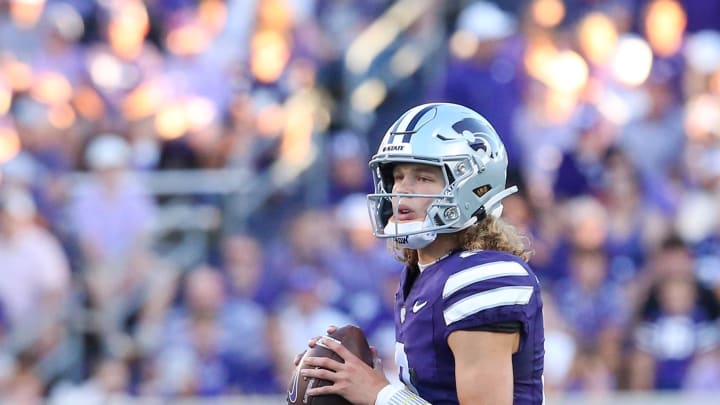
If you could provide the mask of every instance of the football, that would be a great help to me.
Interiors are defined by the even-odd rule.
[[[287,400],[287,405],[353,405],[339,395],[327,395],[311,397],[306,395],[306,391],[313,387],[318,387],[330,385],[331,381],[313,378],[305,379],[300,376],[300,370],[311,367],[304,364],[305,357],[328,357],[340,362],[344,362],[339,356],[329,349],[318,344],[315,347],[308,349],[293,373],[288,391]],[[355,326],[351,325],[347,325],[337,329],[334,333],[330,334],[328,337],[336,340],[371,367],[373,363],[373,357],[367,340],[362,330]]]

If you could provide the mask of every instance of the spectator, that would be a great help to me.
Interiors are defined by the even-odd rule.
[[[559,393],[569,388],[571,370],[578,348],[572,329],[559,313],[557,305],[551,294],[547,293],[543,295],[543,309],[544,319],[546,360],[544,370],[546,389],[548,394]]]
[[[154,365],[157,380],[154,387],[148,389],[175,395],[223,395],[232,392],[265,393],[277,390],[272,367],[268,334],[267,315],[261,306],[250,300],[239,297],[232,299],[224,291],[222,274],[216,269],[206,266],[200,266],[189,273],[183,284],[183,305],[174,307],[167,315],[162,333],[155,342],[154,351],[161,350]]]
[[[571,392],[583,392],[590,396],[601,397],[606,395],[616,388],[616,378],[615,374],[610,367],[599,351],[589,347],[585,347],[579,349],[575,356],[573,364],[568,376],[567,390]]]
[[[552,187],[563,153],[571,148],[576,142],[577,132],[570,124],[575,111],[575,106],[557,105],[553,103],[554,91],[541,81],[530,80],[525,88],[522,101],[513,117],[512,130],[516,137],[518,148],[523,157],[519,169],[527,187],[526,192],[534,204],[546,205],[552,193]]]
[[[222,329],[217,320],[212,314],[197,313],[189,321],[185,345],[171,345],[164,348],[158,357],[158,365],[160,369],[160,394],[183,397],[215,397],[228,394],[232,388],[233,369],[232,358],[226,347],[221,342]]]
[[[598,195],[604,180],[603,159],[610,145],[612,138],[612,126],[603,118],[601,114],[590,107],[585,107],[579,113],[577,128],[578,134],[575,146],[564,152],[556,176],[553,189],[556,199],[560,201],[582,195]]]
[[[378,288],[378,284],[393,274],[399,275],[402,266],[385,252],[386,244],[374,237],[371,224],[367,214],[367,203],[365,195],[353,194],[344,198],[335,211],[335,217],[340,225],[343,239],[343,251],[342,258],[333,267],[332,277],[339,283],[342,290],[341,298],[335,302],[336,306],[343,309],[359,322],[359,326],[363,327],[367,333],[372,333],[372,324],[379,321],[375,318],[383,316],[383,307],[382,290]]]
[[[658,308],[647,315],[644,320],[635,330],[635,348],[633,359],[630,363],[631,371],[630,387],[634,389],[670,389],[677,390],[681,388],[687,372],[693,360],[713,349],[718,345],[713,318],[698,302],[696,286],[692,279],[675,276],[663,279],[658,286]]]
[[[263,254],[263,250],[258,240],[249,235],[241,234],[224,235],[221,243],[222,263],[221,267],[226,280],[229,296],[233,299],[255,301],[266,309],[271,309],[278,295],[282,294],[282,290],[279,286],[280,281],[270,276],[267,270],[266,258]]]
[[[231,339],[235,342],[229,345],[236,363],[235,376],[240,392],[252,394],[266,394],[276,392],[285,381],[280,382],[275,379],[275,368],[269,350],[269,312],[275,297],[282,292],[277,288],[277,282],[268,279],[263,260],[261,247],[254,238],[244,235],[229,235],[223,242],[224,259],[223,268],[226,277],[227,293],[227,312],[232,314],[233,332],[244,339]],[[251,346],[254,350],[247,350]]]
[[[142,185],[128,172],[129,149],[125,139],[113,134],[101,134],[88,145],[85,155],[87,165],[92,171],[87,181],[77,184],[68,208],[71,222],[81,249],[83,261],[82,279],[87,285],[87,299],[91,310],[97,313],[92,335],[100,334],[107,349],[119,356],[128,349],[123,341],[126,334],[125,323],[137,313],[144,302],[152,270],[160,267],[151,252],[149,247],[155,204]]]
[[[88,182],[78,184],[73,192],[74,196],[69,207],[71,218],[81,245],[87,267],[97,267],[117,265],[128,257],[146,250],[155,208],[144,187],[128,174],[129,152],[128,143],[120,135],[110,134],[101,134],[89,144],[85,153],[85,161],[92,174]]]
[[[27,192],[20,189],[4,189],[0,193],[0,274],[13,282],[0,283],[0,296],[9,328],[6,339],[0,340],[8,349],[21,351],[26,350],[58,324],[63,322],[69,304],[71,283],[67,259],[57,239],[44,228],[35,223],[35,204]]]
[[[339,237],[337,223],[333,220],[334,218],[318,209],[308,209],[295,215],[288,227],[288,233],[279,237],[267,248],[269,271],[274,279],[280,281],[280,286],[287,291],[292,289],[288,286],[293,271],[307,266],[315,269],[318,275],[324,278],[330,277],[336,262],[343,261],[339,255],[341,238]],[[332,302],[338,298],[341,292],[336,288],[323,292],[328,300]]]
[[[123,360],[114,358],[106,358],[99,362],[92,373],[89,379],[81,384],[73,386],[69,384],[61,385],[55,388],[50,395],[49,404],[56,405],[66,405],[84,403],[97,403],[119,401],[128,401],[131,397],[127,394],[130,389],[130,370],[127,364]]]
[[[619,288],[608,277],[608,258],[602,250],[577,247],[572,253],[570,260],[570,276],[557,284],[554,289],[558,311],[572,331],[584,361],[589,361],[591,365],[600,360],[608,372],[614,374],[620,366],[621,341],[623,328],[627,317],[626,311],[622,306],[624,298]]]
[[[318,269],[307,266],[295,269],[289,269],[289,289],[287,302],[279,308],[273,317],[271,326],[272,352],[276,362],[277,371],[280,378],[286,378],[292,374],[292,362],[287,360],[306,349],[308,338],[323,334],[328,325],[342,326],[354,322],[350,317],[329,305],[325,293],[329,280],[324,280]]]
[[[517,23],[515,17],[491,2],[483,1],[472,1],[458,15],[454,36],[455,46],[451,43],[451,52],[444,78],[444,84],[437,97],[443,101],[461,104],[481,113],[493,124],[496,131],[501,134],[510,158],[510,169],[517,169],[521,158],[516,142],[512,124],[512,120],[521,98],[522,72],[518,69],[523,39],[516,34]]]
[[[683,122],[681,108],[674,100],[675,95],[671,86],[672,82],[665,77],[661,77],[659,72],[654,72],[649,79],[644,89],[647,93],[649,105],[645,114],[624,127],[618,145],[627,153],[642,177],[654,182],[664,182],[673,170],[677,170],[681,166],[683,155],[677,152],[683,150],[685,139],[682,126]]]
[[[608,213],[607,238],[604,244],[611,260],[610,278],[621,284],[630,283],[636,281],[638,272],[646,260],[645,247],[652,243],[647,236],[653,219],[662,217],[661,210],[658,204],[647,197],[637,172],[625,153],[618,149],[612,149],[605,155],[604,170],[604,184],[600,196]]]
[[[146,39],[150,26],[150,19],[144,4],[137,0],[131,0],[122,2],[102,5],[94,17],[104,22],[95,26],[102,41],[94,41],[86,49],[86,59],[88,74],[93,87],[107,104],[107,122],[122,122],[127,111],[123,105],[127,95],[146,80],[156,78],[163,68],[163,56],[154,44]],[[107,75],[101,66],[107,62],[120,72],[132,72],[132,74]]]
[[[362,193],[366,194],[372,192],[373,185],[370,173],[367,169],[368,153],[368,148],[364,141],[356,135],[349,132],[345,132],[334,135],[330,140],[329,154],[330,156],[328,202],[332,204],[338,204],[347,196],[354,193]]]
[[[669,235],[662,243],[653,254],[650,263],[650,269],[644,274],[646,278],[643,282],[645,288],[641,291],[640,314],[641,318],[646,317],[658,312],[660,298],[658,289],[662,282],[669,278],[678,278],[691,281],[696,291],[692,295],[700,308],[712,319],[720,317],[720,304],[710,288],[697,278],[695,260],[692,252],[682,239],[674,235]]]

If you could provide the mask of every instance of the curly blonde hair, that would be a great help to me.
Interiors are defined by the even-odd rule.
[[[530,247],[530,239],[526,236],[522,234],[513,226],[501,219],[492,216],[488,216],[480,222],[466,229],[451,235],[456,239],[456,250],[492,250],[510,253],[519,257],[525,261],[529,261],[533,253]],[[418,268],[418,255],[416,250],[410,249],[398,249],[394,242],[391,242],[391,247],[396,253],[397,259],[412,268]]]

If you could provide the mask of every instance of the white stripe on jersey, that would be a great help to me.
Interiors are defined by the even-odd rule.
[[[457,291],[471,284],[489,279],[507,276],[524,276],[528,275],[527,270],[519,263],[511,261],[496,262],[488,263],[468,268],[450,276],[447,280],[444,287],[442,295],[444,299],[448,297]]]
[[[533,286],[509,286],[507,287],[501,287],[486,291],[474,294],[461,300],[444,310],[444,318],[447,326],[483,310],[502,306],[513,305],[524,305],[528,303],[533,293]]]

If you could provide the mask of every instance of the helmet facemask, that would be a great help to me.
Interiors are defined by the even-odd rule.
[[[457,185],[461,184],[471,177],[475,169],[473,161],[469,156],[457,156],[445,159],[399,158],[386,162],[382,160],[374,160],[370,163],[375,187],[375,193],[368,195],[368,201],[369,211],[374,233],[378,238],[394,238],[401,246],[413,249],[421,248],[433,241],[438,233],[451,233],[468,227],[476,222],[477,218],[463,214],[463,209],[456,194]],[[439,194],[392,193],[393,182],[392,172],[394,165],[402,163],[410,163],[430,165],[440,167],[444,178],[444,188]],[[432,198],[433,200],[427,208],[424,217],[413,221],[403,222],[397,222],[392,219],[398,217],[398,206],[392,204],[392,198]]]

